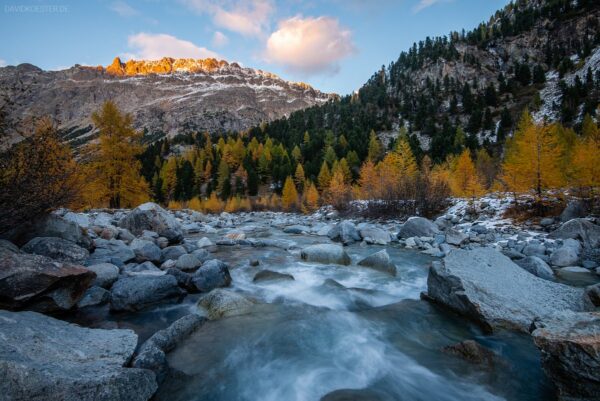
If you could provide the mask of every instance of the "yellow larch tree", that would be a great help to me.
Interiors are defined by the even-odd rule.
[[[295,172],[294,177],[294,181],[296,185],[300,192],[304,192],[305,174],[303,167],[301,163],[298,163]]]
[[[351,199],[352,193],[352,189],[346,181],[342,170],[338,168],[332,176],[328,187],[325,192],[325,199],[327,203],[339,210],[342,210],[346,208]]]
[[[290,211],[298,209],[298,193],[295,185],[293,180],[291,176],[288,176],[285,181],[282,193],[282,197],[281,201],[283,210]]]
[[[318,209],[319,205],[319,194],[315,185],[311,182],[305,182],[305,191],[303,197],[304,197],[303,202],[303,212],[308,213],[313,212]]]
[[[327,164],[328,163],[324,161],[322,165],[319,173],[317,179],[318,186],[321,192],[325,191],[329,186],[331,179],[331,173],[329,168]]]
[[[469,149],[465,149],[457,159],[451,174],[450,186],[453,194],[459,197],[475,197],[480,195],[484,192],[484,188],[482,184],[482,180],[477,171],[471,157]]]
[[[359,176],[358,183],[360,189],[359,192],[361,198],[366,200],[373,199],[378,197],[378,191],[377,193],[379,179],[377,173],[376,167],[371,159],[367,159],[363,164],[360,170]]]

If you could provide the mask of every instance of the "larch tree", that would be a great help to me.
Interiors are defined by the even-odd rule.
[[[140,174],[141,164],[136,157],[143,151],[140,144],[141,134],[133,129],[131,115],[120,112],[116,105],[111,101],[106,101],[98,112],[93,113],[92,120],[99,132],[99,142],[89,146],[89,162],[87,166],[87,180],[89,184],[85,194],[92,201],[90,206],[107,206],[111,208],[133,207],[149,199],[149,186]]]
[[[298,163],[295,172],[294,177],[294,181],[297,187],[301,193],[304,191],[304,184],[306,179],[305,174],[303,167],[301,163]]]
[[[325,192],[325,200],[331,205],[338,210],[343,210],[347,207],[352,195],[352,191],[350,187],[346,182],[344,175],[341,169],[337,169],[333,174],[330,181],[329,186]]]
[[[227,200],[231,194],[231,184],[230,169],[228,164],[225,159],[221,159],[218,170],[217,183],[217,191],[219,195],[222,200]]]
[[[469,149],[465,149],[457,159],[451,175],[451,188],[454,195],[461,197],[475,197],[483,193],[484,189],[479,175],[472,160]]]
[[[374,163],[371,159],[367,159],[363,164],[361,168],[359,176],[358,183],[360,189],[359,193],[360,193],[361,198],[367,200],[376,198],[379,196],[378,191],[378,181],[379,181],[376,167]]]
[[[322,165],[319,173],[317,179],[318,185],[321,192],[325,191],[329,186],[329,184],[331,180],[331,173],[329,168],[327,164],[328,163],[324,161]]]
[[[282,198],[281,200],[283,209],[289,211],[296,210],[298,207],[298,193],[295,185],[293,180],[291,176],[288,176],[286,179],[283,187]]]
[[[382,145],[374,130],[371,130],[369,137],[368,149],[368,153],[367,158],[375,162],[379,161],[382,155],[383,149]]]
[[[319,194],[317,189],[313,182],[306,182],[306,188],[304,193],[303,210],[305,213],[314,211],[318,209],[319,205]]]

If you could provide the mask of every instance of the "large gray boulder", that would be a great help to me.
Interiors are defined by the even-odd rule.
[[[191,282],[194,287],[200,292],[208,292],[216,288],[225,287],[229,286],[232,280],[229,271],[228,265],[220,260],[214,259],[206,262],[192,275]]]
[[[183,238],[183,230],[181,225],[173,215],[155,203],[149,202],[137,207],[119,221],[119,226],[127,229],[136,236],[142,235],[143,230],[154,231],[159,235],[168,239],[170,243],[175,243],[180,242]]]
[[[199,300],[198,305],[199,306],[206,310],[208,317],[212,320],[220,319],[224,317],[235,316],[249,313],[257,302],[257,301],[235,292],[225,289],[216,289],[205,295]]]
[[[255,274],[253,281],[255,283],[275,281],[295,281],[294,277],[290,274],[282,273],[276,271],[268,270],[262,270]]]
[[[573,219],[585,217],[588,213],[589,209],[583,201],[577,200],[573,200],[568,202],[567,206],[564,208],[559,217],[561,222],[566,222]]]
[[[524,270],[498,251],[490,248],[477,248],[472,250],[454,250],[440,262],[433,262],[429,272],[427,294],[429,298],[481,323],[487,329],[492,331],[498,328],[507,328],[527,332],[534,318],[547,316],[559,311],[567,310],[580,311],[584,309],[582,289],[548,281],[535,276]]]
[[[549,261],[551,265],[559,267],[563,267],[576,265],[579,260],[579,255],[581,251],[581,247],[580,242],[574,239],[567,239],[563,241],[563,245],[554,251],[551,255]]]
[[[68,220],[56,214],[52,213],[36,221],[31,225],[24,228],[24,232],[19,237],[19,244],[27,242],[36,237],[57,237],[77,244],[87,249],[93,248],[93,242],[84,230],[77,223]]]
[[[392,239],[390,233],[382,229],[375,227],[368,227],[360,229],[359,233],[363,240],[368,244],[386,245],[390,243]]]
[[[596,248],[600,246],[600,227],[582,218],[578,218],[567,221],[559,228],[548,235],[550,238],[563,239],[575,239],[581,241],[585,248]]]
[[[560,400],[575,400],[588,401],[600,399],[600,380],[598,374],[600,370],[600,314],[591,312],[585,313],[563,312],[534,321],[532,335],[534,342],[541,352],[542,366],[547,375],[556,386],[558,390]]]
[[[456,229],[452,228],[448,228],[445,232],[445,239],[448,244],[456,246],[460,246],[466,242],[468,242],[469,236],[466,234]]]
[[[437,234],[440,234],[440,231],[435,223],[425,218],[421,217],[411,217],[402,225],[400,229],[398,234],[398,238],[403,239],[414,237],[433,237]]]
[[[178,287],[177,279],[170,275],[155,276],[149,275],[142,275],[130,277],[122,278],[115,283],[111,290],[111,302],[110,309],[114,311],[136,311],[165,300],[180,298],[186,293]]]
[[[129,245],[134,252],[136,256],[136,261],[140,263],[148,261],[158,263],[161,261],[162,253],[161,249],[152,241],[136,238]]]
[[[202,265],[203,259],[193,254],[184,254],[179,257],[176,262],[175,267],[183,271],[187,272],[196,270]]]
[[[89,288],[78,303],[77,307],[81,309],[86,307],[103,305],[109,302],[110,298],[110,292],[103,288],[98,286],[94,286]]]
[[[81,298],[96,275],[82,266],[56,261],[45,256],[14,252],[10,250],[0,249],[0,308],[15,310],[28,309],[44,312],[49,312],[72,309]]]
[[[342,244],[347,245],[357,241],[361,241],[361,237],[356,227],[352,222],[348,221],[342,221],[335,226],[328,232],[327,236],[333,241],[337,242],[341,242]]]
[[[132,330],[108,330],[84,328],[34,312],[20,312],[16,313],[0,310],[0,336],[2,343],[0,350],[0,398],[4,400],[19,401],[39,400],[52,401],[144,401],[150,399],[158,387],[153,373],[148,370],[123,367],[128,363],[137,345],[137,336]]]
[[[108,240],[102,239],[96,239],[95,242],[96,247],[94,251],[87,260],[85,264],[89,266],[90,265],[102,263],[111,263],[121,267],[123,264],[135,259],[136,256],[133,250],[121,240],[113,239]]]
[[[524,258],[515,260],[515,263],[525,270],[534,275],[543,279],[554,281],[555,277],[553,270],[549,267],[547,263],[538,257],[536,256],[529,256]]]
[[[89,257],[89,251],[73,242],[57,237],[36,237],[31,240],[21,248],[22,251],[28,253],[46,256],[63,262],[82,263]]]
[[[351,263],[351,259],[341,246],[332,244],[315,244],[317,245],[312,245],[305,248],[301,251],[301,258],[305,261],[326,264],[333,264],[348,265]]]
[[[207,319],[201,316],[194,314],[190,314],[179,319],[166,328],[157,332],[153,335],[141,346],[132,363],[133,368],[146,369],[153,371],[159,384],[163,381],[169,370],[166,354],[174,349],[180,343],[201,327]]]
[[[176,260],[181,256],[187,254],[187,251],[183,246],[179,245],[175,245],[173,246],[169,246],[163,249],[162,250],[162,256],[161,261],[172,260]]]
[[[368,267],[372,269],[380,271],[395,276],[396,274],[396,266],[392,262],[389,255],[385,249],[370,255],[362,260],[358,262],[358,265]]]
[[[92,285],[97,286],[104,288],[110,288],[114,282],[118,279],[119,275],[119,268],[113,264],[107,263],[94,264],[96,265],[87,266],[87,269],[92,271],[96,274],[96,278],[93,280]]]

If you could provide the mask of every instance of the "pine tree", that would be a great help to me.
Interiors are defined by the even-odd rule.
[[[231,193],[230,171],[229,166],[225,160],[221,159],[218,170],[217,183],[217,191],[219,195],[222,200],[226,200],[230,197]]]
[[[371,130],[369,136],[368,153],[367,158],[371,161],[376,162],[380,160],[382,155],[382,147],[381,143],[374,130]]]
[[[298,193],[293,180],[291,176],[288,176],[285,181],[283,189],[281,203],[282,201],[282,206],[285,211],[289,211],[296,210],[298,206]]]
[[[304,170],[302,166],[302,164],[298,163],[298,164],[295,171],[294,177],[294,181],[300,193],[302,193],[304,189],[303,187],[305,182],[305,175]]]

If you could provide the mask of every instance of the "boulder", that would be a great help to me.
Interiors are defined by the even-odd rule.
[[[81,309],[85,307],[103,305],[109,302],[110,298],[110,292],[103,288],[97,286],[93,286],[87,290],[81,299],[77,304],[77,307]]]
[[[596,248],[600,246],[600,227],[582,218],[577,218],[568,221],[563,224],[559,228],[548,235],[550,238],[563,239],[575,239],[581,241],[585,248]]]
[[[411,217],[401,226],[398,235],[398,239],[403,239],[413,237],[433,237],[437,234],[440,234],[440,231],[435,223],[425,218],[421,217]]]
[[[396,266],[392,262],[389,255],[385,249],[370,255],[358,262],[358,265],[368,267],[372,269],[380,271],[395,276],[396,274]]]
[[[563,241],[563,245],[557,249],[552,253],[549,260],[550,264],[554,266],[561,267],[576,265],[579,259],[579,255],[581,251],[581,246],[577,240],[571,239],[567,239]]]
[[[469,236],[466,234],[456,229],[452,228],[448,228],[445,232],[446,238],[446,242],[451,245],[458,246],[462,245],[463,243],[468,242]]]
[[[565,311],[535,321],[532,326],[532,336],[535,344],[541,351],[542,366],[546,374],[556,386],[561,400],[596,400],[600,398],[600,381],[597,376],[600,369],[600,314],[592,312],[578,313]]]
[[[161,259],[162,261],[171,260],[176,260],[181,256],[187,254],[187,250],[182,246],[180,245],[176,245],[174,246],[170,246],[163,249],[162,250],[162,255]]]
[[[600,283],[592,285],[585,288],[585,299],[586,303],[589,307],[589,309],[593,309],[599,307],[600,307]]]
[[[96,274],[96,278],[92,281],[92,285],[101,287],[106,288],[110,288],[114,282],[118,279],[119,275],[119,268],[113,264],[107,263],[94,264],[96,265],[87,266],[87,269],[92,271]]]
[[[544,227],[548,227],[554,224],[554,218],[550,217],[545,217],[540,220],[540,226]]]
[[[217,259],[206,261],[192,276],[191,283],[199,292],[208,292],[216,288],[229,286],[232,281],[227,264]]]
[[[215,289],[201,298],[198,303],[198,305],[206,310],[209,319],[214,320],[226,317],[240,315],[249,313],[253,306],[258,303],[254,300],[232,291],[225,289]]]
[[[363,240],[368,244],[386,245],[390,243],[392,239],[390,233],[382,229],[374,227],[368,227],[360,229],[359,233]]]
[[[175,267],[183,271],[194,271],[198,269],[202,264],[203,260],[197,256],[193,254],[184,254],[179,257],[176,262]]]
[[[588,208],[583,201],[577,200],[571,200],[567,205],[560,214],[559,219],[562,222],[566,222],[570,220],[578,218],[582,218],[586,216],[588,212]]]
[[[246,240],[246,235],[244,232],[238,231],[228,232],[224,237],[224,239],[234,241]]]
[[[473,340],[466,340],[461,342],[442,348],[442,352],[457,356],[465,360],[476,364],[493,365],[497,355],[492,351]]]
[[[157,233],[157,237],[160,236],[167,238],[170,243],[177,243],[183,239],[183,230],[180,223],[167,211],[155,203],[149,202],[137,207],[119,221],[119,226],[127,229],[136,236],[142,235],[144,230],[153,231]]]
[[[95,277],[94,273],[81,266],[68,263],[59,262],[45,256],[22,253],[16,253],[9,250],[0,249],[0,308],[15,310],[22,309],[29,309],[44,312],[50,312],[70,309],[77,304]]]
[[[0,310],[0,336],[2,343],[0,350],[0,399],[19,401],[32,400],[59,401],[144,401],[150,399],[158,387],[153,372],[144,369],[125,368],[137,347],[137,336],[132,330],[109,330],[84,328],[34,312],[10,312]]]
[[[209,238],[205,237],[204,237],[199,240],[198,240],[196,245],[197,245],[198,248],[203,248],[210,247],[214,245],[212,241]]]
[[[544,256],[546,251],[546,247],[542,244],[538,242],[534,242],[532,241],[523,247],[522,253],[526,256]]]
[[[521,259],[515,260],[515,263],[525,270],[534,275],[543,279],[554,281],[555,277],[553,270],[548,266],[549,265],[537,256],[529,256]]]
[[[129,261],[133,260],[136,256],[133,250],[122,241],[114,239],[107,240],[103,239],[96,239],[95,242],[96,248],[93,253],[91,253],[85,264],[89,266],[90,265],[102,263],[111,263],[120,266]]]
[[[291,281],[295,280],[292,275],[269,270],[262,270],[255,274],[253,281],[254,282],[277,281],[282,280],[286,280]]]
[[[154,242],[146,240],[139,239],[135,238],[130,244],[130,247],[134,252],[136,256],[136,261],[140,263],[147,261],[159,263],[161,260],[162,255],[161,250]]]
[[[292,225],[284,228],[283,231],[284,233],[293,234],[304,234],[310,232],[310,227],[301,225]]]
[[[583,310],[583,290],[545,280],[526,272],[507,257],[492,248],[476,248],[472,250],[455,249],[440,262],[433,262],[428,275],[428,298],[481,323],[489,332],[501,327],[526,332],[534,318],[550,315],[557,311],[569,310],[578,311]]]
[[[84,230],[77,223],[68,220],[56,214],[52,213],[38,220],[30,225],[24,226],[24,231],[18,235],[18,244],[25,243],[36,237],[57,237],[75,243],[80,246],[89,250],[93,247],[93,242]]]
[[[157,303],[167,299],[181,298],[186,292],[179,288],[177,281],[174,276],[168,275],[157,276],[147,275],[140,276],[128,277],[119,279],[113,286],[111,290],[111,302],[110,309],[114,311],[136,311]]]
[[[327,234],[327,235],[331,240],[336,242],[340,242],[345,245],[347,245],[357,241],[361,241],[361,237],[356,227],[352,222],[348,221],[342,221],[333,227]]]
[[[390,397],[385,394],[373,389],[339,389],[328,393],[319,399],[322,401],[390,401]]]
[[[122,273],[127,276],[146,276],[150,275],[157,276],[163,275],[166,273],[157,267],[150,261],[148,261],[138,264],[132,263],[125,265],[122,269]]]
[[[73,242],[56,237],[36,237],[31,240],[21,248],[22,251],[28,253],[46,256],[63,262],[82,263],[89,257],[89,251],[86,249],[81,247]]]
[[[145,369],[153,371],[159,384],[163,381],[169,370],[166,354],[176,348],[176,346],[188,337],[202,326],[207,319],[203,317],[195,314],[189,314],[177,320],[168,327],[155,333],[145,342],[141,346],[133,360],[132,367],[141,369]]]
[[[341,246],[332,244],[315,244],[307,247],[301,251],[301,258],[309,262],[328,264],[333,264],[348,265],[351,263],[351,259]]]
[[[4,239],[0,239],[0,251],[4,250],[17,253],[20,252],[19,247],[16,246],[16,245],[9,241]]]
[[[66,220],[73,222],[77,224],[81,227],[85,229],[89,228],[91,226],[91,222],[90,218],[87,214],[83,213],[75,213],[70,211],[61,216]]]

